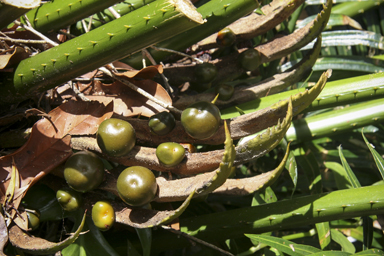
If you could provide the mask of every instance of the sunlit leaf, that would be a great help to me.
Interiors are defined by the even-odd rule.
[[[278,200],[276,196],[276,195],[271,187],[266,187],[264,197],[264,199],[266,203],[270,203],[277,202]]]
[[[343,108],[322,113],[293,121],[291,126],[286,133],[287,140],[293,140],[306,141],[327,136],[333,136],[337,134],[341,134],[347,131],[357,128],[372,124],[372,121],[377,121],[384,118],[384,101],[380,98],[359,103]]]
[[[12,203],[16,189],[19,189],[20,183],[20,179],[19,172],[15,164],[13,158],[12,160],[12,169],[11,173],[10,182],[6,191],[6,201],[2,204],[4,205],[8,204],[12,205]]]
[[[333,46],[342,46],[363,45],[368,46],[374,48],[380,49],[384,49],[384,37],[379,34],[372,32],[368,31],[354,30],[343,30],[339,31],[327,31],[322,33],[322,47]],[[309,49],[313,48],[313,43],[311,43],[300,49],[302,50]]]
[[[245,234],[248,237],[254,240],[256,240],[271,247],[275,248],[289,255],[294,256],[299,256],[312,254],[320,251],[322,251],[317,248],[311,246],[298,244],[295,243],[281,238],[270,236],[261,235]]]
[[[323,249],[327,247],[331,241],[331,231],[330,227],[329,222],[323,222],[321,223],[316,223],[316,228],[318,235],[320,247]]]
[[[353,172],[343,154],[341,144],[338,148],[341,161],[344,168],[353,187],[353,188],[357,188],[361,187],[360,183],[357,178],[355,174]]]
[[[313,71],[322,71],[330,69],[335,70],[356,71],[370,73],[376,73],[384,71],[384,61],[373,58],[361,56],[325,56],[317,59],[315,64],[313,67]],[[281,71],[285,71],[295,65],[297,61],[292,61],[285,64],[281,66]]]
[[[367,249],[369,250],[362,251],[355,254],[353,255],[366,256],[382,256],[384,255],[384,251],[377,249]]]
[[[324,162],[325,167],[331,169],[333,173],[336,183],[338,189],[347,189],[352,188],[352,185],[347,174],[344,169],[344,168],[340,163],[336,162]]]
[[[320,252],[312,254],[310,255],[317,256],[347,256],[352,255],[351,253],[338,251],[323,251],[321,252]]]
[[[303,169],[307,179],[308,185],[308,189],[314,194],[321,193],[322,191],[322,179],[318,162],[312,151],[308,150],[305,149],[307,148],[299,148],[294,151],[294,152],[297,162]]]
[[[331,234],[332,240],[339,244],[341,247],[342,251],[354,254],[356,250],[354,245],[348,240],[346,236],[339,231],[335,229],[331,229]]]
[[[369,143],[369,142],[366,138],[362,130],[362,135],[365,142],[367,146],[371,152],[372,155],[375,161],[376,165],[377,166],[382,177],[384,180],[384,160],[382,156],[375,150],[373,145]]]
[[[339,14],[335,14],[331,13],[326,29],[329,29],[333,27],[331,26],[335,26],[348,25],[356,29],[362,29],[361,25],[358,22],[351,18],[345,15]],[[297,24],[296,28],[302,28],[316,17],[315,14],[304,19]]]
[[[225,132],[226,136],[224,154],[222,160],[220,164],[219,170],[216,171],[213,177],[205,182],[201,186],[196,189],[197,194],[205,194],[209,193],[213,191],[225,183],[232,171],[232,167],[234,166],[234,162],[236,157],[236,151],[226,122],[224,122]]]
[[[289,151],[288,159],[285,165],[285,167],[288,171],[290,176],[293,183],[293,187],[292,194],[292,196],[295,191],[297,186],[298,174],[297,165],[294,153],[291,151]],[[287,143],[285,139],[282,140],[283,145],[287,145],[285,144]]]

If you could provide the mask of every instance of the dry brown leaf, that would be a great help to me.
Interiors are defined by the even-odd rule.
[[[18,208],[20,201],[30,185],[36,182],[56,167],[65,161],[72,153],[70,145],[71,135],[83,135],[94,134],[97,130],[99,124],[104,120],[111,117],[113,105],[111,102],[107,107],[97,102],[76,102],[70,101],[52,110],[49,114],[50,120],[45,118],[35,123],[32,129],[31,135],[26,144],[14,153],[0,158],[0,179],[5,181],[0,186],[1,194],[4,195],[10,181],[10,176],[12,168],[12,159],[14,159],[17,168],[20,174],[20,188],[15,193],[15,197],[13,201],[13,207]],[[0,202],[4,202],[3,195]]]
[[[113,100],[114,102],[114,113],[118,116],[130,117],[140,115],[149,117],[156,113],[167,110],[162,107],[149,100],[122,83],[117,81],[110,83],[104,83],[99,80],[95,80],[88,83],[77,82],[77,86],[80,92],[84,94],[88,99],[100,102],[106,104]],[[156,98],[168,105],[172,105],[172,100],[168,93],[162,86],[151,79],[157,74],[162,73],[163,69],[161,65],[151,66],[138,70],[130,70],[123,73],[115,73],[117,76],[122,77],[131,83],[142,89]],[[59,93],[62,98],[76,98],[74,92],[67,86],[61,88]],[[99,75],[94,72],[87,73],[85,78],[91,78]]]
[[[138,93],[134,91],[127,86],[117,81],[112,84],[108,85],[106,84],[102,85],[102,89],[108,95],[102,96],[93,95],[87,97],[92,100],[96,100],[102,102],[108,101],[112,99],[114,100],[114,113],[118,115],[127,117],[140,115],[144,116],[149,117],[158,112],[164,111],[165,109],[154,103]],[[172,99],[163,87],[159,84],[152,80],[141,80],[127,79],[131,82],[153,96],[169,105],[172,105]]]
[[[0,54],[0,69],[4,69],[5,68],[13,65],[18,63],[22,60],[28,57],[30,55],[21,47],[17,46],[9,51],[5,51]]]
[[[155,75],[163,73],[163,69],[162,65],[157,65],[153,66],[149,66],[140,70],[130,70],[123,73],[116,73],[116,75],[129,78],[134,78],[149,79],[153,79],[153,78]]]
[[[112,116],[113,103],[111,102],[105,106],[105,105],[95,101],[88,102],[76,101],[69,101],[54,109],[49,114],[51,121],[45,119],[38,122],[39,127],[43,133],[50,137],[61,138],[67,134],[74,135],[86,135],[95,134],[100,123]]]

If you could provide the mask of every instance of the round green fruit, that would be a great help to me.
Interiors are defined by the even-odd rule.
[[[215,93],[220,95],[217,97],[221,100],[225,101],[230,99],[233,96],[234,92],[234,87],[226,84],[221,84],[215,87]]]
[[[56,194],[57,201],[58,201],[62,208],[66,211],[73,211],[77,210],[80,206],[82,201],[81,195],[76,191],[73,190],[69,188],[63,188],[59,190],[58,190]]]
[[[252,48],[249,49],[243,52],[239,55],[239,61],[242,68],[248,71],[252,71],[256,69],[260,64],[260,56],[258,51]]]
[[[111,156],[116,157],[122,156],[128,154],[132,150],[135,145],[136,141],[136,134],[134,129],[129,122],[119,119],[115,118],[111,118],[102,122],[99,127],[97,133],[97,142],[102,152],[106,154]]]
[[[150,117],[148,124],[151,131],[152,132],[157,135],[161,136],[165,135],[169,133],[174,129],[176,122],[174,116],[170,113],[166,111],[165,111],[158,113]]]
[[[86,192],[94,189],[98,187],[103,180],[104,176],[104,167],[101,159],[97,157],[94,153],[86,151],[81,151],[72,155],[67,161],[65,165],[64,173],[64,177],[68,185],[73,189],[80,192]]]
[[[234,32],[229,28],[224,28],[218,32],[216,40],[217,44],[221,46],[226,47],[230,46],[234,44],[236,40],[236,36]]]
[[[202,140],[211,137],[218,129],[220,125],[221,118],[219,109],[213,104],[209,102],[198,102],[191,105],[182,112],[181,118],[181,122],[186,132],[193,138]]]
[[[106,231],[110,229],[113,225],[115,221],[115,212],[112,206],[109,202],[105,201],[99,201],[95,203],[95,204],[92,208],[92,219],[94,223],[95,226],[102,231]]]
[[[123,201],[129,205],[134,206],[141,206],[146,204],[152,201],[156,194],[157,190],[157,186],[156,179],[153,173],[148,169],[144,167],[140,166],[131,166],[133,167],[126,168],[119,176],[117,180],[117,189],[118,193]]]
[[[34,230],[38,228],[40,223],[40,220],[38,214],[39,213],[35,214],[31,212],[27,211],[26,214],[27,212],[28,223],[28,227],[32,230]]]
[[[207,62],[201,64],[197,64],[194,71],[195,77],[195,81],[201,83],[205,83],[207,84],[214,80],[217,75],[217,69],[215,65]]]
[[[177,143],[171,142],[167,142],[159,145],[156,150],[156,155],[160,163],[167,167],[172,167],[178,165],[183,159],[185,155],[185,150],[183,146]]]

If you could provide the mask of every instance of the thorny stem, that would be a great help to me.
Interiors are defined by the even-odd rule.
[[[15,24],[22,27],[38,36],[53,46],[58,46],[59,44],[53,41],[44,35],[33,28],[30,24],[27,17],[25,15],[26,22],[27,20],[28,25],[25,25],[19,22],[20,21],[15,21]]]
[[[168,80],[162,72],[160,75],[162,78],[168,91],[171,93],[173,93],[173,90],[171,86],[169,85]],[[151,61],[152,65],[157,65],[157,63],[151,55],[146,49],[144,49],[142,50],[145,56]]]
[[[215,250],[218,251],[223,254],[231,256],[235,256],[233,254],[218,247],[210,243],[206,242],[205,241],[189,235],[185,233],[167,226],[164,226],[163,224],[162,228],[180,236],[182,236],[188,239],[198,243]]]
[[[104,67],[99,68],[99,70],[103,72],[105,74],[109,76],[126,85],[133,90],[145,97],[159,105],[175,113],[181,114],[182,111],[157,99],[147,92],[126,80],[115,75],[114,72],[111,71]]]
[[[187,54],[177,51],[165,48],[158,47],[151,45],[153,46],[149,46],[155,50],[159,51],[163,51],[172,53],[180,55],[185,57],[190,58],[199,63],[200,64],[201,64],[204,62],[198,58],[193,57]]]

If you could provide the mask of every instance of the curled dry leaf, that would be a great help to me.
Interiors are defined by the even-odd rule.
[[[31,135],[25,145],[12,154],[0,158],[0,179],[6,181],[0,184],[0,188],[2,196],[1,202],[4,202],[4,196],[10,183],[10,178],[12,171],[12,166],[13,160],[20,175],[20,184],[19,188],[15,190],[15,194],[12,206],[17,209],[24,194],[30,185],[36,182],[56,167],[62,163],[72,154],[72,150],[70,146],[70,135],[87,135],[96,133],[99,123],[111,116],[113,106],[111,102],[107,107],[97,102],[76,102],[70,101],[52,110],[48,115],[51,119],[42,119],[35,123],[32,129]]]
[[[93,95],[87,97],[92,100],[96,100],[102,102],[114,101],[114,113],[119,116],[129,117],[134,116],[140,115],[144,116],[149,117],[158,112],[165,111],[166,109],[149,100],[145,97],[134,91],[127,86],[120,82],[117,81],[109,85],[101,85],[106,95],[102,96]],[[169,95],[163,87],[159,84],[152,80],[136,80],[131,82],[153,96],[169,105],[172,105],[172,101]]]
[[[37,255],[44,255],[53,254],[56,252],[61,250],[74,242],[78,237],[84,226],[86,214],[84,214],[82,221],[75,233],[71,234],[69,237],[62,241],[57,243],[50,242],[46,240],[41,238],[35,237],[26,233],[22,230],[16,225],[12,225],[9,230],[9,239],[13,246],[27,253]]]
[[[122,77],[131,78],[152,79],[156,76],[155,75],[163,73],[163,69],[162,65],[156,65],[152,66],[149,66],[144,68],[140,70],[130,70],[123,73],[117,73],[115,74]]]
[[[263,44],[259,45],[255,48],[259,53],[261,58],[261,62],[264,63],[280,58],[301,48],[319,36],[326,26],[328,22],[331,13],[332,5],[332,0],[327,0],[326,4],[322,6],[325,8],[319,13],[315,19],[304,27],[295,31],[295,32],[289,35],[278,38],[270,42]]]
[[[140,208],[135,208],[131,209],[129,208],[125,208],[121,209],[121,204],[119,204],[121,210],[113,205],[116,212],[116,222],[127,225],[137,228],[148,228],[168,223],[177,218],[183,213],[188,206],[195,193],[193,190],[188,196],[180,207],[175,210],[167,211],[163,211],[151,210]]]
[[[231,30],[235,33],[238,40],[250,39],[259,35],[264,34],[271,29],[272,29],[285,20],[291,15],[293,11],[297,9],[305,0],[282,0],[275,0],[264,6],[260,10],[264,13],[262,15],[255,12],[253,12],[249,15],[238,20],[228,26]],[[196,44],[193,48],[199,51],[212,48],[217,47],[216,38],[218,33],[215,33]]]
[[[114,113],[119,116],[130,117],[140,115],[149,117],[158,112],[164,111],[165,109],[133,90],[126,85],[118,81],[116,81],[111,84],[103,84],[99,81],[95,81],[94,84],[95,91],[90,91],[88,86],[80,91],[87,91],[88,93],[87,98],[101,102],[106,103],[112,100],[114,101]],[[157,74],[162,73],[163,70],[161,65],[157,65],[155,66],[149,66],[140,70],[132,70],[121,73],[113,73],[116,75],[139,87],[159,100],[169,105],[172,105],[172,99],[164,88],[159,84],[151,79]]]
[[[23,59],[27,58],[30,55],[21,47],[17,46],[15,47],[5,51],[1,52],[0,57],[0,69],[4,69],[5,68],[13,65],[18,63]]]

